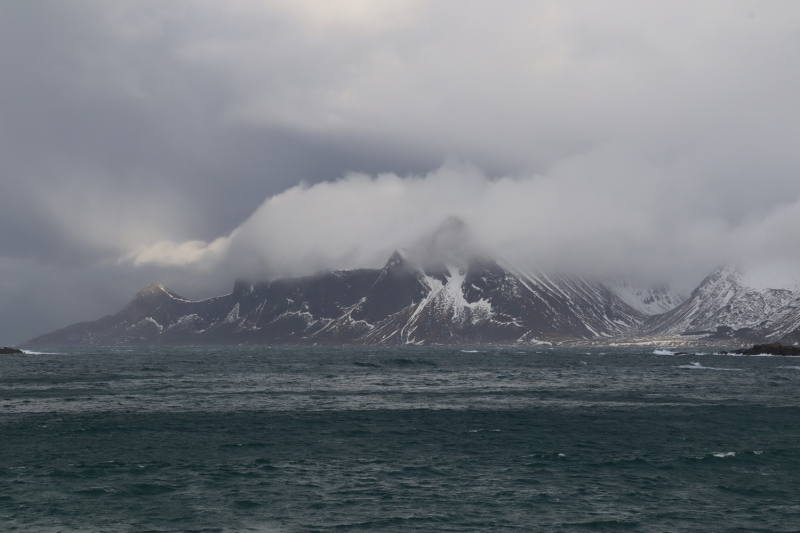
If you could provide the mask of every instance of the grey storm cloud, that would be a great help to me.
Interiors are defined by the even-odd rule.
[[[145,283],[156,280],[197,298],[227,291],[234,276],[296,275],[319,269],[380,265],[396,247],[409,246],[450,216],[462,218],[485,249],[549,268],[568,267],[596,275],[637,277],[646,281],[692,283],[720,262],[764,262],[800,270],[800,107],[796,95],[800,80],[800,6],[795,2],[716,1],[670,2],[436,2],[376,0],[179,1],[145,1],[6,2],[0,8],[0,187],[0,343],[19,342],[50,329],[112,312]]]

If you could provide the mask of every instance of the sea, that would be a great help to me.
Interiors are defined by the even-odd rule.
[[[0,357],[0,531],[50,533],[103,532],[619,532],[800,532],[800,358],[717,355],[710,349],[690,349],[688,354],[654,348],[474,347],[177,347],[50,348]]]

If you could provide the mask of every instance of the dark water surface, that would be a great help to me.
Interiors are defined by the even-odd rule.
[[[0,532],[164,532],[493,531],[800,532],[800,358],[654,354],[651,349],[477,348],[327,348],[67,348],[52,354],[0,356]]]

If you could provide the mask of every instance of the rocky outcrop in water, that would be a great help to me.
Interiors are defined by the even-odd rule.
[[[25,353],[21,350],[15,348],[7,347],[2,347],[4,348],[0,348],[0,355],[17,354],[22,354]]]
[[[800,347],[796,346],[783,345],[776,342],[775,343],[765,344],[756,344],[751,348],[736,350],[729,352],[721,352],[724,353],[729,353],[745,355],[761,355],[763,354],[789,356],[800,356]]]

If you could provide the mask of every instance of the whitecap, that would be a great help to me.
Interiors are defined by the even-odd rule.
[[[657,349],[653,351],[653,354],[658,355],[674,355],[674,352],[673,352],[666,350],[661,350]]]
[[[702,369],[707,370],[728,371],[740,371],[743,369],[735,368],[727,368],[707,367],[703,366],[700,362],[692,362],[687,365],[680,365],[676,368],[689,369]]]
[[[717,453],[713,453],[711,454],[715,457],[722,458],[731,457],[735,457],[736,453],[734,452],[719,452]]]
[[[466,353],[479,353],[479,351],[477,350],[460,350],[461,352]]]

